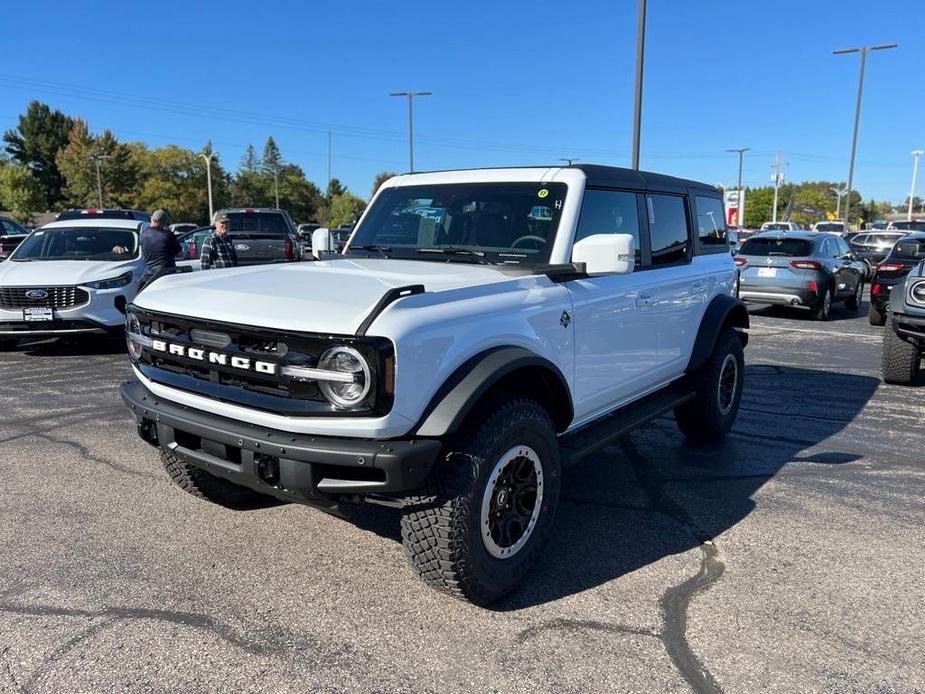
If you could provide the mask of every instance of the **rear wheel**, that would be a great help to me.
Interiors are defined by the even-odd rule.
[[[823,296],[814,309],[812,310],[811,317],[815,320],[823,321],[828,320],[830,314],[832,301],[833,291],[830,286],[825,292]]]
[[[492,603],[520,583],[537,560],[549,536],[558,502],[560,482],[559,448],[549,413],[536,400],[518,399],[495,399],[483,406],[446,448],[447,454],[420,495],[407,498],[402,517],[402,540],[410,563],[422,579],[433,588],[482,606]]]
[[[879,309],[872,301],[869,306],[868,316],[870,325],[879,326],[885,325],[887,317],[885,311]]]
[[[884,382],[901,385],[910,385],[916,381],[919,373],[921,362],[921,353],[918,346],[902,339],[892,330],[885,331],[882,352],[882,374]]]
[[[695,397],[675,409],[675,418],[680,430],[691,440],[702,442],[710,442],[722,439],[734,423],[740,404],[744,380],[744,352],[741,340],[734,330],[728,329],[720,335],[713,353],[705,365],[688,378],[696,393]]]
[[[264,496],[248,488],[224,480],[184,461],[174,454],[161,448],[161,457],[162,463],[171,480],[182,489],[193,496],[230,508],[244,508],[252,505]]]
[[[845,301],[845,305],[848,310],[855,311],[859,310],[862,301],[864,285],[864,280],[859,278],[856,289],[853,295]]]

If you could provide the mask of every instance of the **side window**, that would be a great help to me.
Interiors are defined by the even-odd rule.
[[[833,240],[835,240],[838,250],[839,256],[844,256],[850,253],[850,249],[847,243],[841,238],[837,238]]]
[[[835,258],[839,256],[837,245],[832,237],[825,240],[825,244],[823,248],[823,253],[826,257]]]
[[[723,203],[720,199],[702,196],[695,196],[695,202],[697,215],[698,237],[701,245],[707,247],[718,247],[726,249],[726,223]]]
[[[575,243],[594,234],[631,234],[635,240],[635,261],[637,266],[641,263],[639,221],[636,194],[632,193],[591,189],[585,191],[580,215],[575,237]]]
[[[24,232],[18,230],[16,226],[12,223],[5,219],[0,219],[0,234],[6,235],[10,235],[19,234]]]
[[[687,259],[689,246],[689,234],[686,211],[683,198],[679,196],[655,194],[646,195],[646,206],[649,224],[651,252],[651,261],[653,266],[681,262]]]

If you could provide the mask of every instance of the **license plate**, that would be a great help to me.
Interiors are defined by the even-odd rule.
[[[53,312],[52,308],[38,307],[40,308],[23,308],[23,318],[25,322],[53,321]]]
[[[758,277],[768,277],[772,278],[776,276],[777,271],[776,268],[758,268]]]

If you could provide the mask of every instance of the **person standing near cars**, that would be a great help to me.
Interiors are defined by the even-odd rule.
[[[158,209],[152,214],[150,224],[143,227],[140,233],[140,244],[145,265],[141,279],[142,287],[161,276],[176,271],[176,256],[182,249],[174,234],[169,229],[169,215],[164,209]]]
[[[207,236],[203,243],[201,254],[201,270],[235,267],[239,264],[233,241],[229,234],[229,216],[224,213],[216,213],[213,219],[214,231]]]

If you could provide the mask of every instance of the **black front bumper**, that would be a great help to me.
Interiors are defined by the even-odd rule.
[[[420,489],[440,453],[441,442],[433,439],[395,440],[381,441],[314,436],[269,429],[208,413],[158,398],[138,381],[127,381],[120,388],[121,396],[135,415],[139,434],[145,441],[169,451],[191,464],[230,481],[285,500],[324,506],[342,496],[371,495],[396,495]]]
[[[925,315],[921,316],[917,316],[906,314],[893,314],[892,319],[892,327],[896,334],[907,341],[917,345],[921,348],[925,348]]]

